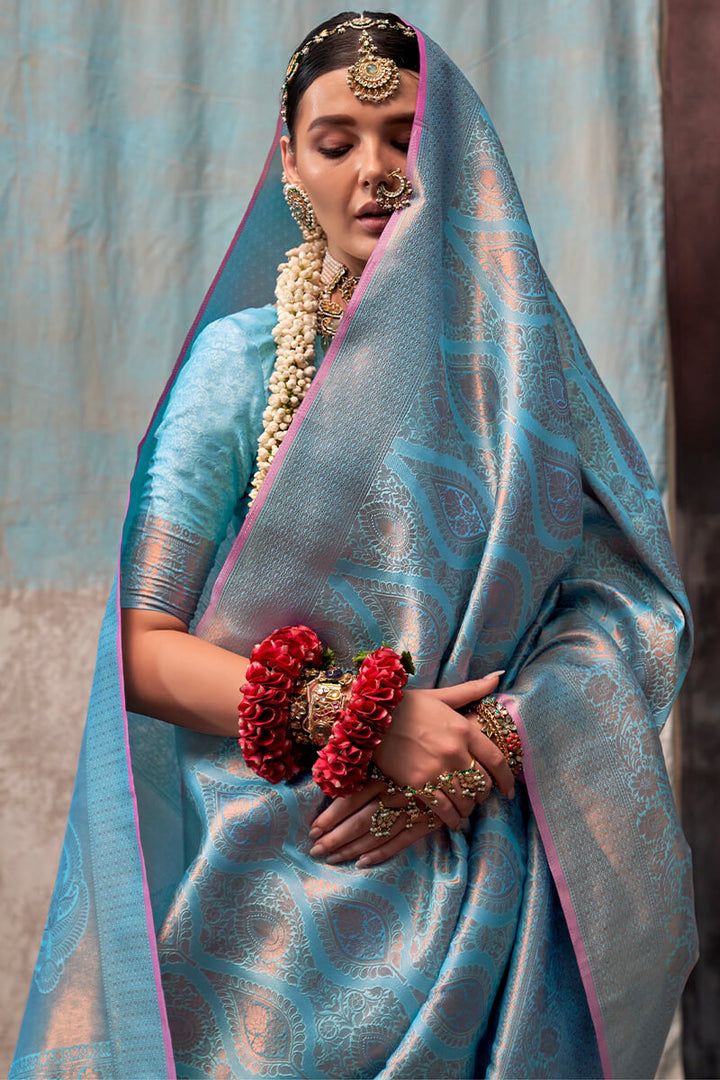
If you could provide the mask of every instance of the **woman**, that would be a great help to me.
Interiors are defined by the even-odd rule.
[[[121,660],[115,651],[115,602],[107,617],[64,857],[12,1075],[156,1075],[188,1076],[632,1076],[652,1073],[694,950],[688,867],[657,740],[690,650],[687,615],[657,493],[641,453],[604,390],[538,261],[529,227],[498,138],[473,91],[439,48],[390,15],[344,13],[310,33],[291,61],[282,93],[287,125],[243,227],[205,303],[142,449],[124,535]],[[238,687],[258,684],[247,658],[258,643],[291,624],[308,626],[343,664],[382,643],[413,654],[416,672],[372,755],[378,770],[358,790],[327,801],[331,762],[295,774],[295,749],[254,740],[253,711],[241,705],[242,756],[236,740]],[[509,741],[461,710],[496,690],[500,676],[509,725],[520,732],[525,783],[515,788]],[[307,239],[279,270],[277,310],[270,305],[278,259],[292,241],[280,194],[280,169]],[[129,708],[129,773],[120,685],[123,671]],[[416,799],[396,789],[430,782]]]

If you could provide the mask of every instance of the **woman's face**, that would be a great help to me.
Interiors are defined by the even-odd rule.
[[[302,96],[296,116],[294,147],[285,136],[281,145],[285,172],[291,182],[300,184],[309,195],[317,220],[327,235],[329,254],[346,265],[352,274],[360,275],[391,213],[380,210],[375,200],[377,185],[396,169],[404,171],[418,88],[417,73],[401,69],[399,89],[392,98],[377,104],[359,101],[348,87],[345,68],[325,73],[313,81]]]

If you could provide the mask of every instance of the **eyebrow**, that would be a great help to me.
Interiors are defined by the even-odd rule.
[[[321,116],[312,121],[307,130],[311,131],[321,126],[355,126],[356,122],[354,118],[346,114],[333,114],[331,115]],[[387,118],[388,122],[392,124],[412,123],[414,119],[414,112],[407,113]]]

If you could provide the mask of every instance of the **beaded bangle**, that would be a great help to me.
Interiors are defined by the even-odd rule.
[[[325,794],[334,797],[347,795],[361,789],[365,782],[372,755],[391,719],[391,711],[400,701],[408,676],[400,656],[390,648],[384,646],[365,656],[353,684],[349,700],[338,716],[327,744],[321,749],[312,770],[315,781]]]
[[[506,708],[498,700],[494,695],[488,695],[471,706],[471,710],[476,716],[483,733],[498,746],[506,760],[513,774],[517,775],[522,769],[522,745],[515,722]]]
[[[238,709],[239,727],[239,741],[246,764],[262,777],[272,783],[292,777],[301,768],[299,758],[289,730],[291,699],[304,668],[309,665],[317,666],[322,662],[323,649],[319,638],[306,626],[280,628],[253,648]]]

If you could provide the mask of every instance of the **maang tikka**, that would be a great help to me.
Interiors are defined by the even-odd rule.
[[[384,31],[390,30],[407,37],[416,37],[415,31],[408,25],[383,17],[358,16],[334,26],[322,29],[293,54],[287,68],[281,96],[281,112],[283,119],[287,120],[287,109],[288,89],[302,62],[312,49],[329,38],[351,31],[362,31],[359,46],[359,58],[347,72],[348,85],[359,100],[377,102],[385,100],[395,93],[399,84],[399,71],[396,62],[392,59],[378,56],[371,38],[367,31],[372,26]]]
[[[354,95],[360,100],[376,103],[392,97],[399,88],[399,73],[397,65],[391,58],[381,57],[374,52],[374,45],[367,30],[363,30],[360,39],[358,60],[347,71],[347,83]]]

